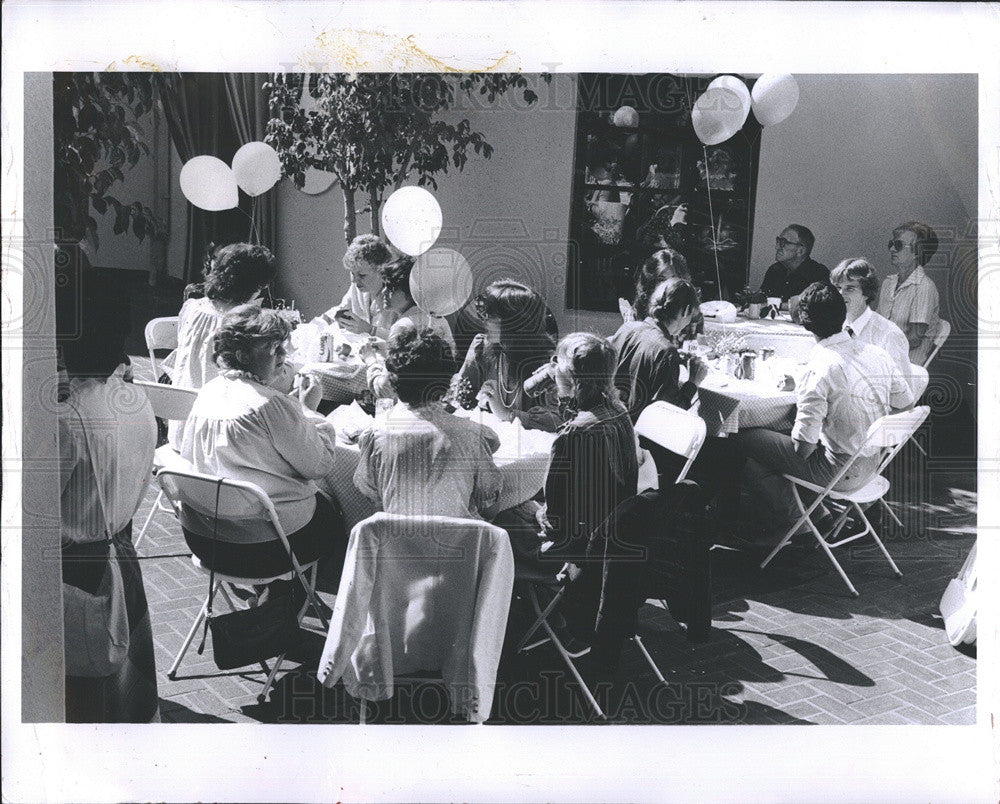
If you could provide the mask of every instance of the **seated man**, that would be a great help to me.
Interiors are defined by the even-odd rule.
[[[847,309],[844,331],[860,342],[872,344],[885,350],[913,388],[908,340],[899,327],[873,310],[870,305],[875,302],[879,291],[879,284],[873,268],[868,261],[860,258],[849,258],[838,264],[831,273],[831,282],[843,296]]]
[[[906,336],[909,344],[909,362],[922,366],[933,347],[933,340],[937,330],[939,306],[939,294],[934,282],[926,274],[923,268],[937,251],[938,239],[933,229],[922,223],[912,221],[896,227],[888,244],[892,268],[898,272],[887,277],[882,284],[878,304],[878,312],[898,326]]]
[[[759,428],[743,431],[736,436],[747,458],[744,475],[745,486],[757,504],[769,541],[781,538],[800,516],[788,483],[781,475],[788,474],[825,487],[863,445],[869,425],[896,409],[906,409],[913,405],[913,393],[886,351],[851,337],[843,329],[846,313],[845,301],[831,284],[813,283],[801,295],[799,306],[802,323],[817,339],[799,387],[796,420],[790,436]],[[881,452],[876,448],[858,458],[834,488],[849,491],[865,484],[877,467]]]
[[[802,293],[804,289],[814,282],[825,282],[829,280],[829,268],[813,260],[810,255],[815,241],[814,235],[807,227],[796,224],[792,224],[785,228],[776,239],[776,261],[767,270],[760,290],[768,297],[781,297],[783,303]]]

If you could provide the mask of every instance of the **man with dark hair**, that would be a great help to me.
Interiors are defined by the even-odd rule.
[[[806,288],[799,299],[800,322],[818,340],[797,390],[797,416],[790,436],[761,428],[745,430],[737,436],[747,458],[744,481],[752,499],[759,502],[766,538],[779,539],[800,516],[784,474],[788,474],[825,487],[861,447],[871,424],[893,410],[911,407],[914,397],[908,383],[885,350],[852,338],[843,328],[847,309],[841,294],[831,284],[816,282]],[[875,470],[881,453],[876,448],[858,458],[834,488],[845,491],[863,486]]]
[[[906,336],[909,344],[909,361],[923,366],[932,348],[939,320],[939,294],[933,280],[925,274],[924,267],[938,249],[938,238],[931,226],[911,220],[895,228],[888,246],[893,269],[897,272],[887,277],[882,284],[878,302],[878,312],[898,326]]]
[[[766,270],[761,290],[767,297],[780,297],[786,303],[791,297],[800,295],[806,287],[815,282],[828,282],[830,273],[829,269],[811,258],[811,252],[815,242],[814,234],[806,227],[798,224],[792,224],[785,228],[776,239],[776,261]]]

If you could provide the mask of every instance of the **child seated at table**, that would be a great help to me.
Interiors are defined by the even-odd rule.
[[[355,484],[364,495],[379,503],[384,511],[394,514],[480,518],[480,512],[497,502],[501,490],[501,474],[492,457],[499,447],[499,439],[489,427],[456,416],[446,411],[441,399],[454,372],[454,359],[450,348],[441,336],[426,328],[420,332],[405,328],[390,339],[385,366],[389,381],[399,400],[392,409],[361,434],[359,441],[361,456],[354,478]]]

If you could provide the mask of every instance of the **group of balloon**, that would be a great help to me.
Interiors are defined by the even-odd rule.
[[[443,218],[440,206],[432,194],[422,187],[408,186],[394,191],[382,206],[380,216],[383,233],[400,252],[416,258],[409,285],[413,299],[422,310],[434,316],[449,315],[464,306],[473,291],[472,271],[463,256],[453,249],[433,246],[441,231]],[[765,127],[780,123],[790,115],[798,102],[799,90],[794,77],[788,74],[764,74],[757,79],[751,92],[743,81],[732,75],[722,75],[713,80],[692,107],[692,125],[700,141],[707,146],[716,145],[729,139],[742,128],[752,108],[759,123]],[[211,155],[197,155],[185,163],[180,174],[180,189],[191,204],[208,211],[220,211],[235,208],[239,200],[238,188],[254,198],[271,189],[281,179],[282,167],[278,153],[267,143],[257,141],[244,144],[234,155],[231,166]],[[628,105],[616,110],[613,121],[616,126],[635,128],[638,124],[638,112]]]
[[[410,279],[411,295],[418,306],[430,315],[446,316],[462,308],[472,294],[473,278],[470,266],[461,254],[451,248],[433,247],[442,229],[443,215],[436,198],[423,187],[409,186],[397,189],[387,198],[380,211],[382,232],[400,252],[416,258]],[[193,205],[208,211],[220,211],[235,208],[239,200],[238,187],[253,198],[271,189],[281,177],[281,161],[276,151],[265,142],[248,142],[237,151],[230,166],[217,157],[206,155],[195,156],[184,164],[180,174],[180,186],[184,195]]]

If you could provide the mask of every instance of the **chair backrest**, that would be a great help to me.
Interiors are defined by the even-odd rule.
[[[428,516],[414,517],[377,513],[354,526],[319,672],[320,681],[330,687],[342,676],[350,694],[372,700],[392,694],[392,676],[422,670],[441,670],[455,711],[464,711],[473,720],[484,721],[489,715],[513,586],[514,564],[507,531],[481,520]]]
[[[910,364],[910,381],[915,403],[919,401],[928,387],[929,381],[929,374],[927,369],[923,366],[914,364]]]
[[[699,416],[663,401],[656,401],[647,406],[640,415],[636,423],[635,430],[638,436],[646,439],[669,451],[686,459],[686,463],[677,477],[677,481],[683,480],[698,454],[706,438],[706,422]]]
[[[950,335],[951,329],[951,325],[947,320],[939,319],[936,333],[933,340],[933,348],[924,362],[922,366],[927,367],[943,346]]]
[[[287,541],[272,503],[262,489],[252,483],[221,478],[217,476],[171,468],[166,468],[157,473],[157,479],[183,527],[205,538],[214,538],[221,542],[243,544],[281,540],[287,548]],[[218,526],[214,523],[218,493]]]
[[[168,350],[176,349],[178,345],[178,316],[154,318],[147,323],[144,331],[144,335],[154,374],[154,380],[158,378],[158,373],[155,349]]]
[[[914,434],[930,413],[930,407],[925,405],[915,407],[907,411],[882,417],[871,425],[866,436],[865,445],[862,449],[876,447],[883,450],[883,454],[879,464],[878,472],[883,471],[910,437]]]
[[[149,400],[155,416],[167,420],[185,421],[188,416],[197,397],[198,392],[194,390],[152,382],[134,381],[134,385],[143,389]]]

